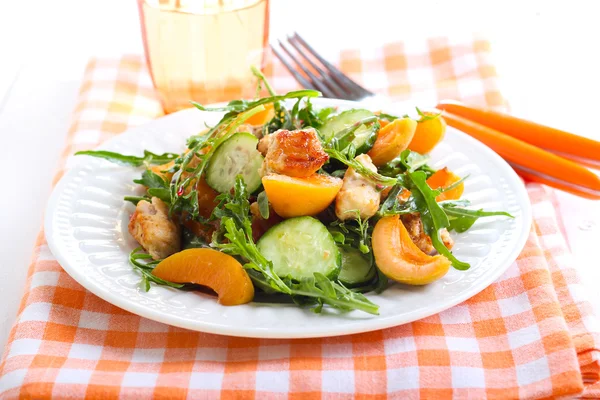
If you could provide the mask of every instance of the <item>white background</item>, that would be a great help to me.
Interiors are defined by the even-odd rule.
[[[318,0],[272,0],[271,38],[296,30],[325,55],[340,48],[349,48],[425,35],[447,35],[476,32],[484,33],[491,39],[505,94],[515,114],[600,140],[598,116],[600,85],[600,1],[470,1]],[[142,53],[135,0],[42,0],[14,1],[0,0],[0,156],[4,179],[0,199],[0,343],[4,344],[18,308],[35,239],[41,225],[45,205],[51,189],[51,181],[59,159],[85,65],[90,56]],[[600,236],[600,204],[561,193],[561,211],[565,219],[570,244],[578,260],[578,270],[594,291],[600,278],[600,263],[596,250]],[[597,293],[592,293],[594,302],[599,305]]]

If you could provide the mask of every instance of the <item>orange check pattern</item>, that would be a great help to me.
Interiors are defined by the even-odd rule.
[[[67,398],[138,399],[147,398],[316,399],[519,398],[526,399],[571,396],[597,397],[600,393],[600,327],[578,279],[558,223],[550,191],[539,185],[528,186],[535,220],[528,241],[520,257],[500,279],[475,297],[442,313],[416,322],[375,332],[342,337],[304,340],[275,340],[247,339],[212,335],[171,327],[133,315],[98,299],[70,278],[53,258],[41,232],[33,257],[25,294],[0,367],[0,398]],[[400,100],[412,99],[417,104],[433,104],[441,97],[458,98],[475,104],[504,107],[486,41],[471,38],[463,42],[440,39],[391,44],[366,51],[342,51],[336,63],[367,87]],[[94,59],[87,68],[64,155],[66,168],[74,151],[91,148],[128,128],[163,115],[141,56],[127,56],[117,60]],[[266,69],[277,89],[283,91],[297,87],[279,63],[271,63]]]

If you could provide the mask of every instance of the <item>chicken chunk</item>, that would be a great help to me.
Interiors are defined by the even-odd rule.
[[[181,245],[180,230],[173,220],[169,216],[166,204],[158,198],[152,197],[152,204],[144,200],[140,201],[136,206],[136,210],[132,215],[128,227],[130,233],[147,252],[156,260],[165,258],[179,251]]]
[[[422,222],[419,213],[412,213],[410,214],[401,215],[401,220],[406,228],[411,238],[420,250],[427,254],[431,254],[435,252],[435,248],[433,247],[431,239],[424,231]],[[448,249],[452,248],[454,243],[447,230],[443,229],[440,233],[441,238],[444,244]]]
[[[375,184],[356,172],[352,168],[348,168],[344,176],[342,188],[338,193],[336,197],[336,205],[335,209],[336,215],[340,220],[344,220],[356,218],[356,209],[359,213],[361,218],[364,219],[375,215],[380,205],[380,194]],[[367,154],[360,154],[355,159],[374,172],[378,171]]]
[[[315,130],[311,128],[309,129],[295,130],[291,131],[285,130],[280,130],[261,139],[257,149],[265,155],[261,171],[262,176],[272,173],[282,174],[293,177],[307,177],[315,173],[329,159],[328,155],[324,152],[317,134]]]

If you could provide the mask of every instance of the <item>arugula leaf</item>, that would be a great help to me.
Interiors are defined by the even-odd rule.
[[[317,116],[319,120],[323,123],[334,113],[337,111],[337,107],[326,107],[321,109],[317,112]]]
[[[161,260],[146,261],[152,259],[152,257],[143,251],[142,247],[138,247],[131,251],[129,258],[129,262],[135,269],[141,273],[141,286],[144,291],[149,291],[150,287],[150,282],[153,282],[157,284],[177,288],[181,288],[185,285],[164,280],[153,275],[152,272],[155,266],[159,264]],[[143,262],[139,260],[144,260]]]
[[[168,205],[170,205],[171,199],[171,195],[169,189],[163,188],[149,188],[147,192],[149,196],[158,198],[164,202]]]
[[[191,136],[187,139],[186,144],[188,149],[192,149],[195,147],[197,147],[207,141],[211,139],[210,131],[208,132],[199,134]]]
[[[448,186],[441,188],[438,189],[440,192],[441,193],[452,190],[461,184],[467,179],[468,179],[470,175],[466,175],[457,181]]]
[[[265,220],[269,218],[270,209],[269,208],[269,203],[266,191],[262,190],[257,197],[257,201],[259,210],[261,217]]]
[[[451,261],[454,268],[461,270],[465,270],[469,268],[469,264],[458,260],[444,244],[440,236],[440,230],[444,228],[448,228],[450,225],[449,219],[444,210],[436,201],[436,197],[440,191],[431,189],[426,182],[426,174],[420,171],[407,173],[408,181],[412,196],[419,211],[425,233],[431,238],[432,244],[439,254],[443,255]]]
[[[324,151],[331,157],[341,162],[347,166],[352,168],[359,174],[370,180],[372,182],[384,186],[393,186],[398,182],[398,178],[387,177],[374,172],[367,168],[361,163],[354,158],[350,158],[338,150],[331,148],[325,148]]]
[[[163,177],[155,173],[151,170],[145,170],[140,179],[135,179],[133,183],[141,184],[147,188],[147,196],[125,196],[124,200],[129,201],[136,205],[141,200],[151,201],[151,197],[157,197],[168,204],[169,204],[171,199],[169,189],[169,185],[163,178]]]
[[[420,117],[420,118],[417,122],[419,123],[431,120],[438,118],[442,115],[442,112],[436,113],[438,114],[428,115],[424,113],[417,107],[415,107],[417,112]]]
[[[335,108],[331,107],[324,108],[318,111],[315,111],[312,103],[309,98],[306,98],[304,107],[300,109],[300,105],[303,99],[299,99],[297,103],[294,106],[291,113],[294,124],[298,129],[306,127],[312,127],[318,129],[320,129],[324,124],[329,115],[335,111]]]
[[[420,169],[424,167],[430,168],[426,165],[430,160],[431,157],[428,155],[424,155],[407,149],[402,152],[400,156],[400,162],[403,164],[407,171],[412,172]]]
[[[472,210],[458,207],[454,205],[446,203],[440,203],[448,216],[465,217],[474,217],[481,218],[479,217],[498,216],[505,216],[510,218],[514,218],[514,216],[507,212],[501,211],[483,211],[483,209],[476,210]]]
[[[149,188],[157,188],[168,189],[169,185],[163,178],[163,177],[155,173],[151,170],[145,170],[142,175],[141,179],[134,179],[134,183],[140,184]]]
[[[406,149],[398,157],[386,164],[380,168],[380,173],[386,176],[396,176],[404,172],[408,171],[412,172],[417,170],[421,170],[425,172],[429,175],[436,171],[426,164],[430,161],[430,155],[425,155]]]
[[[304,279],[298,283],[291,283],[293,296],[304,296],[312,299],[317,303],[317,307],[312,311],[321,312],[322,304],[327,304],[344,311],[359,310],[372,314],[377,315],[379,307],[366,298],[363,294],[353,291],[347,288],[340,283],[329,280],[323,274],[315,273],[313,278]]]
[[[381,204],[377,214],[380,217],[386,216],[407,214],[417,212],[419,212],[412,196],[406,201],[401,202],[398,198],[399,194],[406,190],[401,184],[396,184],[389,193],[385,201]]]
[[[493,211],[473,210],[457,207],[456,205],[449,202],[442,202],[441,205],[449,218],[450,224],[449,229],[461,233],[467,231],[480,217],[499,216],[505,216],[510,218],[514,218],[511,214],[501,211]]]
[[[125,195],[124,200],[132,203],[135,205],[136,205],[140,202],[139,201],[145,200],[146,201],[151,201],[151,198],[147,196],[126,196]]]
[[[244,100],[236,100],[230,101],[227,105],[220,107],[206,107],[201,104],[191,101],[192,105],[202,111],[223,111],[234,112],[238,114],[261,105],[277,102],[288,99],[296,99],[306,97],[317,97],[321,95],[321,93],[317,91],[308,89],[304,89],[300,90],[292,91],[282,95],[274,95],[250,101]]]
[[[371,127],[372,132],[379,130],[379,125],[378,121],[377,116],[370,116],[357,121],[353,124],[346,128],[338,132],[333,133],[329,141],[328,146],[343,151],[349,146],[356,137],[355,132],[362,126]]]
[[[180,155],[171,153],[156,154],[146,150],[144,150],[144,156],[142,157],[127,155],[109,151],[99,150],[89,150],[87,151],[80,151],[75,153],[75,155],[86,155],[104,159],[119,164],[132,166],[136,167],[144,165],[158,165],[165,164],[176,159]]]
[[[391,122],[401,117],[399,117],[392,115],[384,113],[379,113],[378,117],[381,119],[383,119]]]
[[[294,128],[293,126],[292,117],[291,113],[285,108],[281,102],[274,102],[274,116],[268,123],[263,126],[263,135],[272,133],[280,129],[287,129],[289,130]]]
[[[459,199],[457,200],[446,200],[438,202],[439,205],[445,208],[448,207],[466,207],[470,205],[471,203],[469,200],[465,199]]]
[[[265,86],[265,87],[271,96],[273,96],[276,94],[266,78],[263,74],[256,66],[252,65],[251,67],[251,71],[253,74],[258,80],[258,86],[259,88],[262,82]],[[261,91],[257,89],[257,94]]]
[[[335,232],[344,234],[345,236],[341,243],[348,243],[349,246],[359,250],[364,254],[369,254],[371,251],[371,237],[372,229],[370,229],[370,224],[369,217],[363,220],[360,216],[360,212],[357,210],[350,210],[346,212],[356,214],[354,219],[344,221],[336,220],[330,224],[330,231],[331,233]]]
[[[478,217],[463,217],[455,218],[449,217],[449,222],[450,224],[448,230],[450,231],[454,230],[458,233],[462,233],[466,231],[471,228],[473,224],[477,221]]]
[[[338,230],[330,229],[329,230],[329,231],[333,238],[336,243],[344,245],[346,241],[346,239],[345,235]]]

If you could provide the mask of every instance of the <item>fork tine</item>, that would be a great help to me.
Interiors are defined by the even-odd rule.
[[[308,62],[324,79],[322,79],[323,83],[333,92],[335,98],[347,98],[348,96],[352,96],[352,93],[344,90],[344,87],[337,86],[335,80],[329,79],[329,74],[326,72],[319,66],[309,57],[305,53],[301,47],[292,39],[294,38],[288,36],[288,42],[304,60]]]
[[[286,68],[294,77],[300,84],[302,86],[305,88],[317,90],[317,88],[312,83],[307,80],[292,67],[281,53],[272,45],[270,45],[271,48],[276,57],[279,59]]]
[[[279,40],[278,41],[279,45],[304,73],[311,81],[317,88],[317,90],[321,91],[325,97],[334,98],[335,94],[326,86],[322,82],[323,80],[314,75],[309,69],[304,66],[302,62],[300,62],[296,56]]]
[[[329,72],[332,78],[336,80],[340,85],[349,87],[352,90],[364,96],[374,95],[373,93],[365,89],[352,80],[335,67],[316,52],[297,32],[294,32],[293,38],[297,40],[317,59],[318,59]]]

